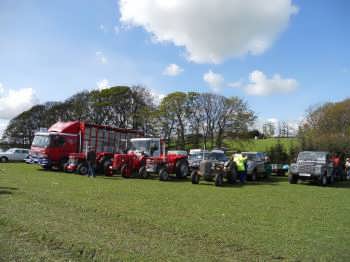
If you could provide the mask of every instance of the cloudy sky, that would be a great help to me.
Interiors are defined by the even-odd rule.
[[[349,32],[350,18],[350,0],[325,0],[311,1],[289,0],[166,0],[74,0],[47,1],[43,0],[0,0],[0,130],[12,117],[36,103],[55,100],[63,100],[81,90],[107,87],[120,84],[138,84],[148,87],[158,97],[176,90],[186,91],[212,92],[228,96],[239,96],[245,99],[261,119],[276,119],[294,121],[300,119],[309,106],[329,101],[338,101],[348,96],[350,73],[350,36]]]

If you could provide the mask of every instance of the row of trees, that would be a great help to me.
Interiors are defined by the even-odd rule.
[[[62,102],[50,102],[40,105],[36,105],[12,119],[4,133],[3,139],[21,144],[31,144],[35,132],[41,127],[48,127],[58,121],[68,121],[77,120],[123,128],[141,129],[149,136],[160,136],[168,140],[168,142],[183,149],[186,145],[198,146],[203,142],[207,145],[221,147],[225,137],[236,137],[240,134],[248,131],[248,127],[252,125],[256,117],[253,111],[249,109],[247,103],[237,97],[227,98],[223,96],[209,93],[181,92],[175,92],[166,96],[159,105],[155,103],[154,99],[149,91],[145,88],[137,86],[132,87],[119,86],[101,90],[85,91],[76,94]]]

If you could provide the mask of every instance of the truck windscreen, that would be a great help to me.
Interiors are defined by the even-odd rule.
[[[47,147],[50,143],[50,137],[47,135],[35,135],[34,140],[33,138],[32,146],[41,147]]]

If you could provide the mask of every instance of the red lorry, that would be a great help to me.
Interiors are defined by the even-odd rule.
[[[131,138],[139,137],[143,137],[143,132],[131,129],[114,128],[109,126],[91,124],[79,121],[74,121],[70,122],[58,122],[51,126],[47,132],[37,132],[32,143],[29,159],[30,163],[39,163],[44,169],[49,169],[53,167],[72,172],[77,171],[82,174],[88,172],[84,163],[86,153],[91,146],[95,149],[97,157],[98,168],[104,167],[107,160],[113,157],[114,153],[125,151]]]
[[[109,169],[106,175],[110,175],[120,172],[123,177],[136,177],[147,178],[149,175],[154,174],[158,175],[160,179],[164,181],[169,179],[169,174],[176,174],[176,178],[184,178],[189,175],[189,171],[187,155],[171,154],[166,153],[165,143],[159,138],[134,138],[130,140],[130,149],[127,154],[115,154],[109,167]]]

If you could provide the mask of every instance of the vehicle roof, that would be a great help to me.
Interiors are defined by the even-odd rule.
[[[329,152],[327,151],[302,151],[298,153],[318,153],[329,154]]]
[[[156,141],[160,141],[160,138],[133,138],[129,140],[134,141],[152,141],[150,140]]]
[[[266,152],[242,152],[242,154],[259,154],[264,153]]]
[[[217,150],[213,150],[209,153],[219,153],[224,154],[226,153],[222,150],[219,150],[215,149]]]
[[[68,133],[78,133],[80,129],[80,121],[73,121],[63,122],[59,121],[51,126],[48,130],[50,132]]]

